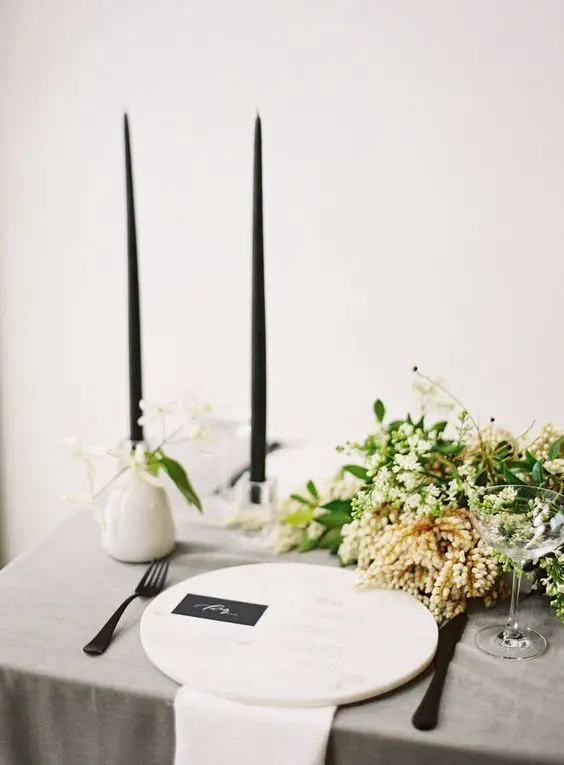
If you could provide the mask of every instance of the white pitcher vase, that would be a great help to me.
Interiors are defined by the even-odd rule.
[[[119,485],[111,490],[100,518],[102,545],[107,554],[119,561],[135,563],[145,562],[168,555],[173,549],[175,544],[175,526],[167,495],[164,488],[149,483],[135,470],[129,470]]]

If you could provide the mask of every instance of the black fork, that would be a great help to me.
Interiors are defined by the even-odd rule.
[[[83,647],[83,651],[90,655],[99,655],[105,652],[109,645],[119,620],[130,603],[137,597],[152,598],[159,594],[164,588],[168,571],[169,561],[168,557],[153,561],[138,584],[133,594],[128,597],[119,607],[99,632],[88,644]]]

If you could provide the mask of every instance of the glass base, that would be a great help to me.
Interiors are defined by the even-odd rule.
[[[241,538],[261,544],[267,544],[276,519],[277,499],[277,489],[275,479],[269,478],[262,482],[254,482],[250,480],[248,474],[245,474],[234,488],[231,503],[232,511],[225,524],[227,528],[234,532]]]
[[[484,652],[499,658],[522,660],[533,659],[543,654],[547,647],[547,641],[541,634],[532,629],[525,627],[520,627],[513,632],[508,630],[505,625],[492,625],[478,631],[475,638],[476,645]]]

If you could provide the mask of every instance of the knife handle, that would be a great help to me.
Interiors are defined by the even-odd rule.
[[[425,694],[414,714],[412,720],[414,727],[423,731],[434,729],[437,725],[439,708],[446,676],[448,670],[449,662],[443,662],[436,667],[434,674]]]

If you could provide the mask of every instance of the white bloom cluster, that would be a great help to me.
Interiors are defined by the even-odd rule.
[[[459,486],[455,480],[442,484],[430,478],[424,464],[440,436],[437,431],[422,432],[409,423],[403,423],[395,430],[389,431],[381,448],[373,457],[368,466],[368,473],[373,476],[373,483],[365,492],[361,492],[354,500],[354,506],[358,515],[368,508],[388,506],[397,507],[404,507],[421,516],[441,514],[446,509],[456,507],[458,496],[463,489],[463,485]]]
[[[517,497],[517,490],[512,486],[508,486],[495,493],[494,492],[486,493],[484,497],[478,500],[476,504],[480,509],[486,513],[498,513],[504,509],[513,506]]]
[[[379,587],[405,590],[425,604],[439,622],[465,610],[468,598],[482,598],[489,604],[498,597],[498,564],[474,529],[468,511],[460,507],[462,496],[473,493],[476,476],[476,467],[468,460],[459,462],[456,475],[442,472],[440,456],[441,434],[439,429],[424,430],[405,421],[396,429],[388,429],[380,443],[380,447],[369,461],[368,468],[374,483],[361,490],[353,500],[354,520],[342,528],[342,542],[338,553],[345,564],[357,560],[360,587]],[[510,503],[512,496],[511,489],[502,491],[499,502]],[[460,425],[464,430],[467,418],[462,416]]]
[[[531,443],[527,445],[527,449],[535,458],[545,460],[547,459],[550,446],[558,437],[562,436],[562,432],[558,431],[550,422],[543,425],[539,434]]]
[[[483,598],[489,603],[497,598],[496,582],[498,575],[498,566],[475,532],[467,512],[463,509],[451,510],[441,516],[415,517],[407,510],[386,513],[380,508],[366,513],[343,529],[342,557],[357,554],[360,587],[377,587],[405,590],[421,601],[439,622],[464,611],[468,598]]]
[[[560,458],[552,460],[548,460],[544,463],[544,467],[553,475],[564,475],[564,459]]]
[[[300,541],[303,532],[302,528],[288,524],[282,523],[277,523],[269,539],[269,543],[275,553],[279,554],[290,551],[297,546]]]

